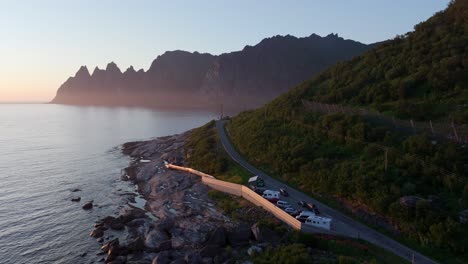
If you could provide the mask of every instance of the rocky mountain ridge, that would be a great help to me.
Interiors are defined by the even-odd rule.
[[[60,104],[109,105],[129,105],[159,107],[186,107],[217,106],[223,103],[227,106],[254,107],[261,105],[305,80],[310,78],[339,61],[346,60],[360,54],[374,46],[340,38],[336,33],[323,37],[313,34],[307,37],[299,38],[290,35],[267,38],[254,46],[246,46],[243,50],[215,56],[207,53],[189,52],[178,50],[166,52],[155,59],[147,71],[141,70],[137,71],[131,66],[123,73],[113,61],[104,69],[95,68],[91,75],[86,66],[82,66],[75,75],[62,84],[52,102]]]

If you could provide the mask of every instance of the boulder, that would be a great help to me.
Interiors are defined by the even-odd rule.
[[[459,222],[463,224],[467,222],[468,222],[468,210],[464,210],[460,212],[459,211],[458,217],[459,215]]]
[[[129,242],[128,240],[127,248],[132,252],[140,252],[144,250],[145,248],[145,244],[144,240],[140,237],[137,237],[133,239],[132,238]]]
[[[269,228],[264,226],[259,226],[257,222],[256,224],[252,225],[251,229],[253,236],[257,242],[268,242],[275,243],[280,241],[280,238],[277,233],[273,230]]]
[[[128,250],[125,249],[127,248],[121,246],[117,244],[113,245],[110,245],[108,251],[107,250],[107,255],[108,255],[106,259],[107,262],[116,260],[118,256],[123,255],[126,253],[128,254]]]
[[[127,261],[127,257],[125,256],[117,256],[115,259],[107,263],[110,264],[125,264]]]
[[[164,251],[171,250],[172,248],[172,241],[170,240],[167,240],[163,241],[159,243],[158,244],[156,249],[158,250],[156,251]]]
[[[200,250],[200,255],[203,257],[213,257],[220,253],[221,248],[219,246],[215,245],[207,245]]]
[[[192,252],[194,253],[186,254],[184,258],[187,264],[197,264],[202,262],[202,256],[197,252]]]
[[[112,240],[107,242],[102,245],[101,250],[105,252],[109,252],[108,251],[111,247],[112,246],[119,245],[119,240],[120,239],[116,238]]]
[[[236,247],[244,246],[248,244],[251,236],[251,230],[249,226],[242,224],[235,227],[233,228],[228,231],[228,241],[231,246]]]
[[[171,260],[169,252],[165,251],[162,251],[153,259],[152,264],[170,264]]]
[[[171,229],[174,225],[174,220],[170,218],[165,218],[160,220],[157,225],[157,228],[161,230],[167,230]]]
[[[423,198],[416,196],[404,196],[400,198],[399,201],[401,205],[410,208],[416,208],[416,206],[418,202],[424,200]]]
[[[206,264],[212,264],[214,263],[213,258],[209,257],[204,257],[203,256],[202,261],[201,263]]]
[[[183,258],[179,258],[175,260],[174,259],[171,263],[170,261],[170,264],[186,264],[185,260]]]
[[[119,222],[116,222],[112,223],[109,225],[111,229],[116,230],[123,230],[125,226],[124,225],[123,223]]]
[[[432,207],[438,208],[442,208],[444,205],[442,201],[439,196],[433,195],[429,195],[427,198],[427,200]]]
[[[104,234],[104,230],[101,228],[98,228],[94,229],[92,232],[91,230],[90,236],[96,238],[101,238]]]
[[[74,197],[70,200],[73,202],[79,202],[81,199],[81,197]]]
[[[257,255],[258,254],[262,252],[262,248],[261,248],[257,246],[254,245],[249,248],[248,247],[247,254],[252,257]]]
[[[81,207],[85,210],[88,210],[93,208],[93,203],[92,202],[88,202],[86,203]]]
[[[135,219],[141,218],[145,218],[146,216],[146,212],[143,210],[135,208],[128,208],[130,209],[126,209],[123,214],[119,216],[121,222],[125,224],[130,222]]]
[[[73,189],[72,188],[71,192],[78,192],[82,190],[78,188],[77,188]]]
[[[224,247],[226,244],[226,232],[224,228],[225,227],[218,227],[212,232],[206,244],[209,245],[216,245],[222,247]]]
[[[145,239],[145,246],[150,249],[154,249],[153,250],[157,249],[162,242],[168,240],[169,238],[167,234],[157,229],[152,229],[154,230],[149,231],[146,236]],[[161,249],[160,251],[163,250],[165,249]]]
[[[108,224],[108,225],[112,223],[116,220],[116,218],[112,216],[107,216],[103,218],[98,221],[100,225],[101,224]]]

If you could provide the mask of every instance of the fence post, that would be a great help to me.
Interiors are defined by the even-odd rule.
[[[454,124],[453,120],[452,118],[451,124],[454,134],[456,141],[459,142],[459,140],[457,132]]]
[[[431,130],[433,137],[435,135],[433,125],[431,119],[429,122]]]
[[[387,172],[388,162],[388,150],[389,149],[385,148],[385,162],[384,166],[385,168],[385,173]]]
[[[416,134],[416,131],[413,120],[411,118],[410,122],[413,129],[414,134]]]

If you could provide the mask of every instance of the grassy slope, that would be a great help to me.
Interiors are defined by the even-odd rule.
[[[288,258],[288,263],[303,263],[304,259],[312,259],[307,249],[307,247],[331,257],[317,256],[321,263],[335,263],[338,261],[349,263],[381,263],[385,264],[402,263],[408,263],[395,255],[378,247],[371,245],[364,241],[352,239],[339,238],[331,236],[317,236],[297,233],[285,232],[284,225],[278,226],[277,221],[273,221],[269,218],[264,219],[257,219],[262,224],[271,228],[284,237],[283,242],[279,247],[273,248],[255,258],[255,263],[271,263],[272,252],[277,252],[274,263],[279,263],[279,259],[283,258],[287,255],[291,257],[290,250],[296,250],[299,257],[292,259]],[[221,145],[213,121],[204,126],[194,129],[186,145],[186,151],[190,153],[188,161],[193,168],[215,175],[219,179],[237,183],[246,183],[251,174],[228,157]],[[254,205],[242,199],[213,190],[208,194],[225,213],[234,219],[245,218],[243,207],[249,207]]]

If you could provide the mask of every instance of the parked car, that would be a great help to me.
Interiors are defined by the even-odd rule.
[[[290,196],[289,195],[287,191],[285,189],[281,188],[279,190],[281,194],[282,195],[286,197]]]
[[[276,205],[279,207],[284,209],[285,208],[291,207],[291,205],[286,201],[280,200],[276,202]]]
[[[307,203],[306,206],[307,208],[313,211],[316,207],[315,204],[311,203]]]
[[[304,223],[306,220],[307,219],[309,218],[309,215],[299,215],[295,217],[297,220]]]
[[[307,203],[304,201],[299,201],[298,204],[299,205],[303,207],[306,207]]]
[[[296,215],[296,219],[298,219],[302,217],[316,216],[315,215],[315,213],[311,211],[302,211],[297,217]]]
[[[264,188],[258,187],[254,187],[253,189],[257,194],[261,195],[267,190]]]
[[[286,207],[288,208],[284,208],[284,211],[289,214],[293,216],[295,216],[299,214],[299,211],[292,207]]]

